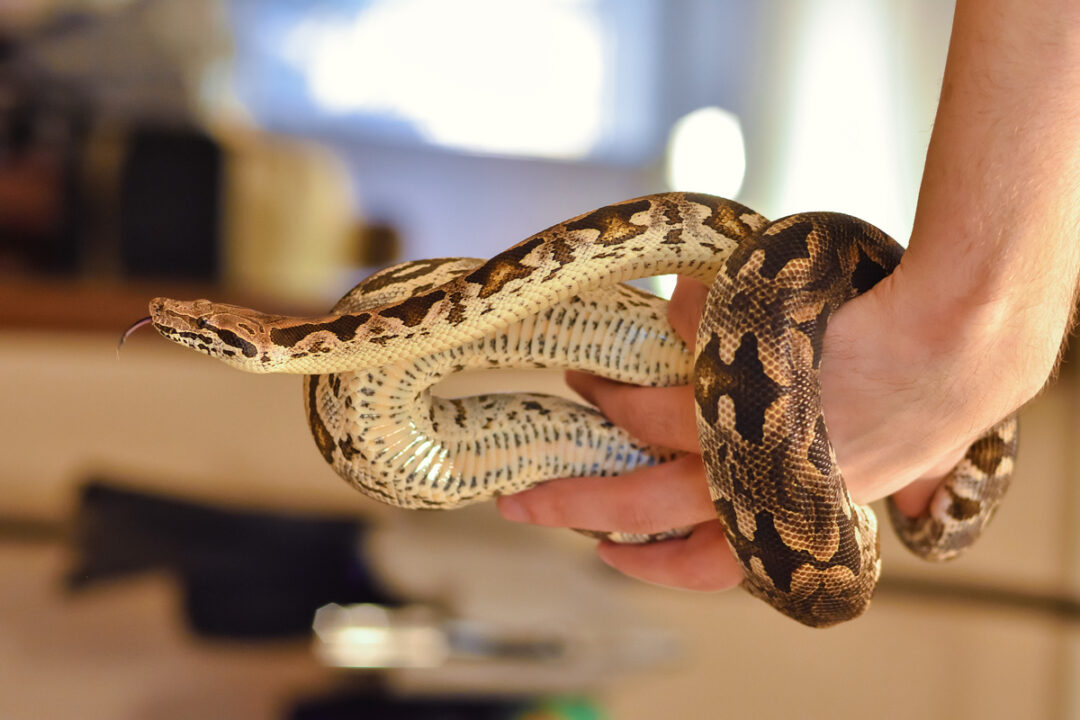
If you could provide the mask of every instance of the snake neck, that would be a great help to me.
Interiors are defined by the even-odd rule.
[[[666,193],[614,204],[564,222],[527,239],[441,285],[416,284],[406,298],[362,311],[306,319],[267,315],[243,308],[201,301],[186,302],[158,299],[150,305],[155,327],[168,338],[249,372],[329,373],[399,362],[487,337],[526,317],[563,301],[587,289],[658,274],[677,273],[710,282],[733,247],[763,228],[765,219],[737,203],[705,195]]]

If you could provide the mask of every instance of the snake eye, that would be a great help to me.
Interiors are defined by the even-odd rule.
[[[208,324],[207,320],[203,317],[198,317],[195,323],[197,328],[201,329],[205,328]]]

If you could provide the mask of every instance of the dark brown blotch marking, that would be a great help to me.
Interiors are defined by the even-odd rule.
[[[443,289],[436,289],[423,294],[414,296],[389,307],[379,311],[379,316],[393,318],[398,320],[407,327],[414,327],[421,324],[427,316],[434,305],[445,298],[447,294]]]
[[[449,295],[448,304],[449,302],[449,309],[447,313],[447,321],[455,325],[460,323],[464,319],[466,308],[464,298],[464,294],[460,291],[452,291]]]
[[[992,432],[976,440],[969,448],[965,456],[976,468],[987,476],[995,475],[999,464],[1008,453],[1008,445],[997,432]]]
[[[736,432],[746,441],[759,445],[763,443],[765,414],[769,406],[785,393],[785,389],[767,375],[758,354],[757,339],[752,333],[745,333],[730,365],[720,358],[718,337],[711,338],[697,358],[694,370],[696,398],[704,419],[711,425],[716,425],[719,420],[718,402],[722,396],[729,396],[734,404]]]
[[[550,241],[550,258],[561,267],[571,263],[575,258],[576,253],[574,245],[562,237],[556,237]]]
[[[556,266],[549,273],[544,279],[546,281],[553,279],[563,268],[574,261],[575,257],[575,252],[574,245],[562,237],[555,237],[549,241],[550,249],[550,258]]]
[[[478,293],[480,298],[487,298],[503,289],[509,282],[526,278],[537,270],[537,267],[524,265],[521,261],[544,241],[541,237],[537,236],[516,245],[503,252],[496,255],[465,277],[466,282],[480,286]]]
[[[208,345],[212,343],[212,338],[208,335],[198,333],[189,331],[170,331],[171,335],[191,341],[195,343],[202,343]]]
[[[809,238],[815,227],[813,223],[808,221],[802,221],[793,223],[775,232],[770,232],[762,236],[759,246],[765,250],[765,256],[760,271],[761,276],[774,280],[787,265],[794,260],[810,258]]]
[[[250,342],[240,337],[235,332],[221,328],[218,328],[207,324],[206,329],[213,333],[226,345],[236,348],[246,357],[255,357],[258,353],[256,346]]]
[[[353,443],[353,439],[351,435],[346,435],[346,437],[339,441],[337,445],[341,452],[344,458],[347,462],[352,461],[356,456],[360,455],[360,451]]]
[[[523,402],[523,408],[527,410],[535,412],[542,416],[547,416],[551,414],[551,410],[543,406],[540,402],[533,400],[527,400]]]
[[[308,393],[308,421],[313,437],[320,452],[327,463],[333,464],[333,452],[336,445],[334,439],[322,420],[318,412],[317,395],[318,385],[322,376],[306,376],[305,381]]]
[[[892,267],[885,267],[866,254],[860,251],[858,261],[851,275],[852,287],[857,294],[861,294],[871,289],[880,281],[890,274]]]
[[[669,229],[665,235],[661,244],[672,245],[680,245],[684,244],[683,235],[683,230],[682,226],[677,226]]]
[[[467,414],[464,402],[459,399],[451,399],[450,402],[453,406],[455,410],[455,424],[464,429],[467,427]]]
[[[305,323],[287,327],[271,329],[270,336],[271,341],[277,345],[288,347],[293,347],[307,337],[316,332],[330,332],[343,342],[353,339],[356,335],[358,329],[371,319],[371,313],[364,312],[354,315],[342,315],[331,321],[316,323]]]
[[[777,275],[789,261],[798,258],[809,258],[808,236],[815,226],[809,221],[800,221],[791,224],[784,228],[763,235],[755,242],[740,243],[731,254],[724,266],[726,275],[734,279],[758,249],[765,255],[759,274],[770,279],[775,279]],[[770,231],[778,224],[774,224],[766,230]]]
[[[950,492],[952,499],[947,511],[949,516],[958,521],[963,521],[971,519],[978,516],[982,510],[982,505],[979,501],[968,498],[962,497]]]
[[[595,230],[599,232],[596,242],[602,245],[614,245],[622,243],[643,234],[649,229],[649,225],[636,224],[630,220],[636,214],[650,209],[652,205],[648,198],[636,201],[603,207],[566,224],[565,228],[572,231],[579,230]]]
[[[710,208],[711,212],[702,224],[724,236],[741,242],[755,233],[754,228],[741,219],[745,216],[758,216],[755,212],[747,207],[733,201],[701,193],[684,193],[685,200]]]
[[[774,517],[768,510],[755,513],[755,534],[753,538],[748,538],[739,533],[734,506],[730,501],[721,498],[713,502],[720,520],[724,527],[731,546],[743,567],[750,567],[750,559],[757,556],[774,587],[784,593],[791,593],[793,574],[800,568],[807,565],[818,570],[841,566],[847,567],[857,579],[862,571],[862,554],[857,540],[853,523],[838,512],[836,519],[841,534],[837,551],[826,561],[819,560],[805,550],[793,550],[784,542],[776,529]],[[811,602],[804,606],[783,609],[804,622],[834,623],[844,618],[818,618]],[[762,588],[763,594],[768,594],[768,589]],[[826,594],[824,588],[818,588],[822,594]]]

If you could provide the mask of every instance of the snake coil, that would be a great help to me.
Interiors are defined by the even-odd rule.
[[[554,226],[485,261],[457,258],[409,262],[375,273],[346,295],[329,315],[313,318],[279,316],[219,303],[158,298],[151,302],[152,325],[166,337],[246,371],[304,373],[305,411],[320,454],[341,476],[375,499],[402,507],[449,508],[524,489],[547,479],[579,475],[612,475],[673,458],[677,453],[639,442],[591,408],[550,396],[521,394],[448,399],[433,395],[430,387],[453,371],[493,367],[555,367],[580,369],[624,382],[661,386],[694,383],[698,430],[712,499],[751,593],[804,624],[823,627],[855,617],[867,607],[881,568],[874,512],[850,500],[829,441],[817,378],[826,323],[836,308],[893,272],[903,249],[874,226],[842,214],[806,213],[771,222],[734,201],[693,193],[663,193],[609,205]],[[1018,424],[1012,416],[980,436],[941,484],[923,517],[907,518],[890,503],[890,517],[902,541],[921,557],[946,560],[976,540],[998,506],[1012,472]],[[667,323],[664,301],[623,284],[625,280],[665,273],[687,274],[712,284],[693,354]],[[607,533],[616,542],[662,541],[685,530],[648,536]]]

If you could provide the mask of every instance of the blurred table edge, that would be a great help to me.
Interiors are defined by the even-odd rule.
[[[154,297],[162,296],[191,299],[204,298],[254,307],[276,313],[306,315],[318,313],[314,308],[282,306],[269,298],[252,297],[212,283],[189,282],[165,279],[115,280],[63,278],[22,275],[0,275],[0,330],[32,330],[114,332],[119,334],[132,323],[148,314],[148,301]]]

